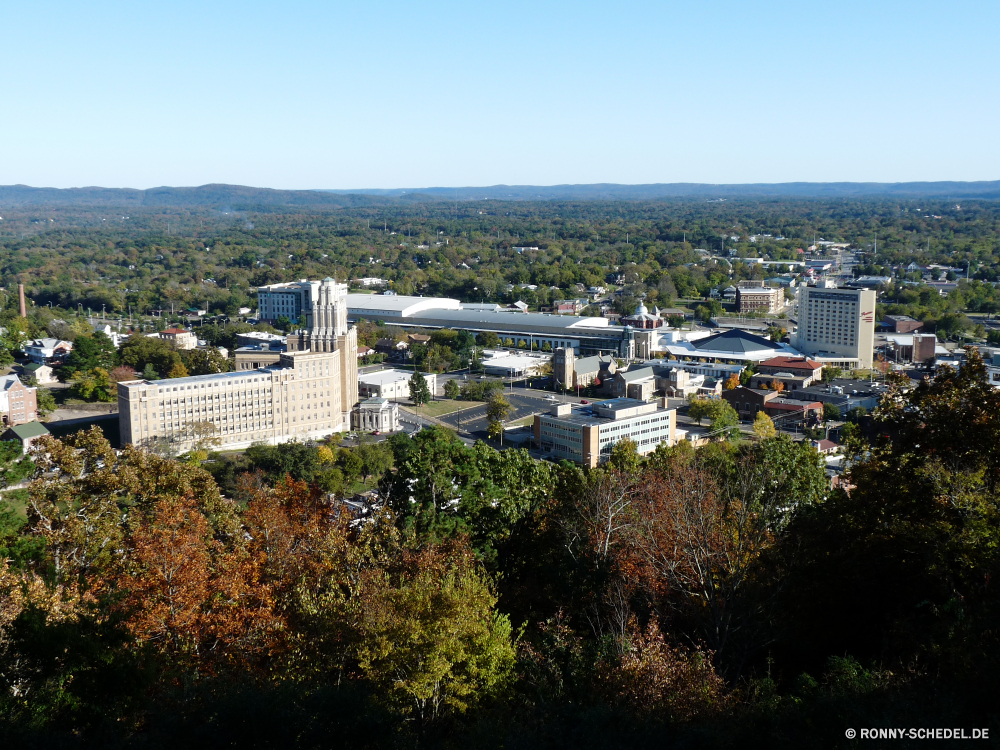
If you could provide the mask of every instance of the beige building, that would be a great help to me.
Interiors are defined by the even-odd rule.
[[[242,449],[256,442],[274,444],[295,440],[315,439],[347,428],[351,409],[357,400],[356,371],[356,330],[347,328],[346,315],[336,316],[336,309],[347,289],[327,278],[320,286],[326,293],[316,298],[309,316],[310,329],[289,335],[287,352],[280,354],[277,363],[258,369],[155,381],[135,380],[118,383],[119,423],[122,443],[144,445],[165,441],[178,451],[189,450],[205,440],[226,449]],[[352,377],[348,388],[344,386],[344,368]]]
[[[171,328],[163,331],[159,332],[158,337],[172,343],[177,349],[186,350],[192,350],[197,348],[197,338],[194,332],[176,328]]]
[[[762,282],[740,282],[736,290],[736,303],[739,313],[761,312],[766,313],[773,313],[781,311],[784,306],[784,290],[780,288],[769,288]]]
[[[830,364],[871,368],[873,362],[876,291],[864,289],[801,287],[798,292],[798,324],[796,349],[806,355],[818,358],[822,364]]]
[[[37,417],[37,388],[25,386],[19,379],[17,375],[11,374],[0,377],[0,416],[4,425],[12,426],[34,421]]]
[[[676,410],[662,408],[656,403],[648,403],[628,398],[618,398],[581,408],[573,404],[559,404],[552,407],[550,414],[534,415],[534,438],[536,445],[556,459],[566,459],[592,468],[609,459],[612,447],[626,437],[635,442],[640,455],[648,454],[663,442],[670,446],[686,436],[686,432],[676,428]]]

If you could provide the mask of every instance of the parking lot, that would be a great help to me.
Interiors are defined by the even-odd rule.
[[[507,421],[515,421],[533,414],[544,412],[551,408],[553,402],[546,399],[547,393],[537,391],[533,392],[527,389],[517,389],[513,394],[508,390],[504,395],[511,405],[512,409]],[[488,422],[486,418],[486,405],[443,416],[440,420],[458,430],[462,436],[467,436],[477,439],[487,439]],[[576,403],[580,399],[571,399]]]

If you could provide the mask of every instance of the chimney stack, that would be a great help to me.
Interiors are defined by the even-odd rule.
[[[19,299],[19,310],[21,318],[26,318],[26,307],[24,289],[24,285],[19,283],[18,287]]]

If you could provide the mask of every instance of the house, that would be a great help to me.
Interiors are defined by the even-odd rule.
[[[187,308],[187,312],[191,315],[197,317],[202,317],[207,314],[207,310],[194,307],[190,307],[192,308]]]
[[[362,345],[358,347],[357,353],[358,359],[369,355],[375,353],[374,349],[370,347]]]
[[[158,337],[173,344],[177,349],[186,350],[192,350],[197,348],[197,337],[193,332],[177,328],[171,328],[160,332]]]
[[[122,343],[128,339],[128,336],[115,331],[108,323],[93,323],[92,327],[95,333],[100,332],[109,338],[116,349],[120,347]]]
[[[827,439],[810,441],[813,448],[815,448],[820,454],[825,456],[834,454],[839,452],[840,446],[836,443]]]
[[[16,375],[11,374],[0,377],[0,415],[5,425],[11,426],[34,421],[37,417],[37,388],[25,386]]]
[[[576,299],[570,299],[556,300],[553,304],[553,312],[557,314],[562,314],[577,315],[588,305],[588,300],[578,298]]]
[[[17,441],[21,444],[23,453],[27,453],[33,443],[43,436],[51,434],[49,430],[41,423],[36,421],[32,421],[26,423],[13,426],[9,428],[0,435],[0,440]]]
[[[47,384],[57,382],[52,368],[48,365],[31,362],[18,368],[26,379],[33,378],[37,384]]]
[[[408,334],[408,339],[411,344],[420,344],[427,345],[430,343],[431,339],[430,335],[416,334]]]
[[[377,352],[389,355],[403,353],[409,349],[409,343],[402,341],[397,342],[389,338],[381,338],[376,343],[375,350]]]
[[[42,338],[28,341],[22,346],[22,350],[32,362],[40,364],[61,364],[73,349],[73,343],[54,338]]]

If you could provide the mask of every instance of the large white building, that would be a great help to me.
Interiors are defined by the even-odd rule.
[[[260,369],[154,381],[138,380],[118,383],[119,424],[122,442],[143,445],[167,442],[178,451],[189,450],[207,439],[225,449],[243,449],[256,442],[274,444],[295,440],[315,439],[348,428],[350,411],[357,400],[356,361],[356,330],[348,329],[343,298],[347,288],[329,279],[317,283],[316,293],[310,296],[309,329],[288,336],[288,351],[280,354],[277,362]]]
[[[607,318],[510,311],[476,303],[462,304],[457,299],[392,295],[348,294],[347,299],[348,314],[352,320],[367,319],[412,328],[465,330],[477,334],[496,333],[503,346],[526,347],[549,345],[553,349],[569,346],[584,354],[610,353],[628,358],[634,357],[633,328],[626,326],[612,326]]]
[[[801,287],[798,292],[798,324],[796,349],[803,354],[814,357],[826,364],[850,367],[871,368],[873,363],[876,292],[868,289]]]

